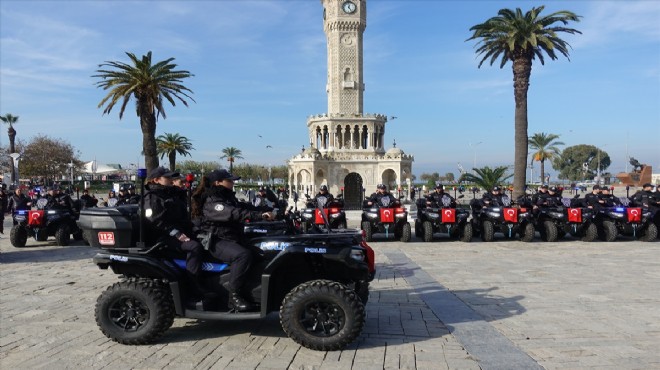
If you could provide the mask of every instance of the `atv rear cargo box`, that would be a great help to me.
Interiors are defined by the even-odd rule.
[[[137,205],[125,205],[127,206],[111,207],[87,208],[81,211],[78,222],[78,226],[83,230],[83,234],[91,246],[101,248],[125,248],[134,246],[139,237],[139,214]]]

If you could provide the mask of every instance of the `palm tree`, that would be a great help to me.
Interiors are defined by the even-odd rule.
[[[540,161],[540,170],[541,182],[543,185],[545,176],[544,169],[544,162],[547,160],[551,160],[560,155],[561,151],[557,146],[565,144],[560,141],[554,141],[560,137],[554,134],[547,134],[542,132],[540,133],[536,133],[531,137],[529,139],[529,148],[537,151],[532,154],[532,161]]]
[[[9,151],[10,154],[15,152],[15,143],[16,131],[12,125],[16,124],[19,118],[18,116],[14,116],[8,113],[3,116],[0,116],[0,120],[4,123],[8,125],[8,130],[9,146],[10,144]],[[14,169],[15,167],[14,160],[11,156],[11,163],[12,167],[11,172],[11,182],[12,184],[16,183],[16,175]]]
[[[188,138],[184,136],[180,136],[177,132],[176,134],[165,133],[156,138],[157,151],[160,155],[160,160],[167,156],[169,160],[169,167],[171,171],[175,171],[176,165],[176,155],[179,154],[185,156],[191,155],[189,151],[194,149]]]
[[[229,172],[232,172],[233,168],[233,162],[237,159],[243,159],[241,150],[234,147],[228,147],[223,149],[222,150],[223,155],[219,157],[221,158],[219,159],[227,159],[229,163],[230,169],[229,167]]]
[[[464,182],[462,181],[473,183],[488,191],[497,185],[510,178],[512,175],[507,173],[507,166],[499,166],[493,169],[487,166],[482,168],[473,168],[474,173],[465,173],[459,178],[459,182]]]
[[[538,15],[544,10],[544,6],[532,9],[524,14],[519,7],[514,11],[507,9],[501,9],[497,16],[470,28],[473,34],[467,41],[478,39],[476,54],[482,56],[479,67],[488,59],[491,65],[501,56],[500,68],[504,67],[507,62],[511,60],[514,78],[515,118],[514,187],[514,198],[524,195],[524,189],[526,181],[526,166],[528,154],[528,141],[527,96],[533,60],[537,58],[544,65],[544,53],[553,60],[558,58],[557,51],[570,60],[568,50],[570,46],[567,42],[557,36],[557,33],[582,34],[577,30],[561,26],[551,26],[557,22],[567,25],[569,21],[578,22],[580,17],[569,11],[559,11],[543,17]]]
[[[91,76],[102,79],[96,83],[97,87],[110,91],[98,105],[98,109],[106,104],[103,114],[108,114],[117,103],[121,101],[119,116],[120,120],[128,103],[132,96],[136,102],[136,113],[140,120],[140,124],[143,136],[143,146],[142,151],[145,157],[145,164],[148,171],[159,166],[155,136],[157,119],[161,115],[165,120],[166,116],[163,104],[165,99],[174,107],[176,98],[187,107],[188,103],[184,98],[195,100],[187,94],[193,92],[182,84],[182,79],[194,76],[190,72],[183,70],[174,70],[178,65],[171,63],[175,58],[171,58],[152,64],[152,55],[151,51],[140,60],[132,53],[126,53],[131,60],[132,65],[116,61],[107,61],[98,67],[111,69],[97,69],[98,74]]]

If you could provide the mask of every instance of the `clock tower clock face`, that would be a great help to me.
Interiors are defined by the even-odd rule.
[[[355,3],[354,3],[350,1],[347,1],[343,3],[342,8],[344,12],[350,14],[355,12],[357,7],[356,7]]]

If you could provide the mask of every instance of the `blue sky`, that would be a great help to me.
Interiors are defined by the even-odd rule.
[[[125,51],[142,55],[151,50],[156,61],[174,57],[179,67],[196,75],[185,83],[193,92],[196,103],[166,107],[167,119],[158,121],[157,133],[178,133],[189,138],[196,149],[188,159],[218,162],[221,149],[232,145],[242,150],[246,162],[279,165],[308,145],[306,117],[326,112],[326,47],[322,24],[322,5],[318,0],[262,1],[0,1],[0,114],[18,114],[17,136],[24,141],[40,133],[69,141],[80,153],[80,159],[127,165],[140,159],[142,137],[132,104],[121,121],[116,110],[105,116],[96,106],[106,94],[94,86],[93,73],[102,61],[128,61]],[[399,117],[388,123],[385,142],[388,149],[395,138],[399,148],[415,156],[413,172],[458,172],[457,162],[467,169],[476,166],[510,165],[513,161],[513,122],[514,108],[511,65],[479,66],[468,28],[496,15],[499,9],[520,7],[525,11],[544,2],[520,1],[413,1],[368,0],[368,24],[364,35],[365,113],[379,113]],[[593,144],[610,153],[613,173],[625,170],[629,155],[660,169],[660,1],[604,1],[546,1],[544,14],[567,9],[583,17],[581,22],[570,25],[584,34],[563,36],[572,46],[570,61],[564,58],[541,65],[534,61],[529,92],[529,134],[544,132],[559,134],[566,145]],[[7,145],[7,135],[3,129],[0,144]]]

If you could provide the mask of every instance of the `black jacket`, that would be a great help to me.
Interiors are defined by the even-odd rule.
[[[488,192],[483,194],[482,198],[482,202],[483,206],[489,207],[504,206],[504,204],[503,200],[504,194],[497,194],[497,195],[490,193],[492,192]]]
[[[390,203],[390,205],[397,201],[395,197],[390,193],[383,193],[375,192],[369,197],[368,201],[371,202],[374,206],[378,206],[378,207],[382,206],[381,199],[385,197],[389,197],[390,199],[389,205]]]
[[[631,197],[634,205],[639,207],[643,207],[648,208],[654,207],[656,208],[660,206],[660,201],[657,197],[657,193],[649,191],[640,190]]]
[[[558,194],[552,195],[546,193],[538,196],[537,200],[534,204],[534,205],[542,207],[555,207],[560,206],[562,205],[561,201],[561,197]]]
[[[180,190],[174,186],[165,186],[158,184],[149,184],[145,186],[146,191],[144,199],[145,218],[147,222],[147,240],[152,243],[164,237],[177,237],[182,233],[192,239],[194,236],[193,225],[188,216],[186,203],[182,199],[179,193]]]
[[[432,206],[438,207],[442,207],[444,206],[442,200],[443,197],[448,197],[450,201],[450,205],[449,206],[454,208],[456,207],[456,203],[454,198],[449,195],[449,194],[444,192],[438,193],[434,191],[425,197],[427,201],[432,203]]]
[[[47,202],[44,209],[62,209],[67,210],[75,214],[76,208],[75,210],[75,205],[72,199],[68,194],[60,193],[52,196],[50,195],[47,196]]]
[[[80,200],[81,208],[89,208],[94,207],[98,204],[98,199],[88,194],[84,194],[79,198]]]
[[[235,193],[231,190],[222,186],[213,186],[206,190],[201,199],[203,205],[200,226],[205,231],[212,231],[215,236],[222,239],[227,239],[236,241],[240,241],[242,233],[243,223],[247,220],[257,221],[262,220],[262,212],[256,207],[248,203],[241,202],[236,198]]]
[[[8,199],[8,203],[6,209],[7,212],[13,213],[18,210],[25,210],[30,209],[30,206],[27,204],[32,202],[32,200],[24,194],[16,195],[14,192]]]

